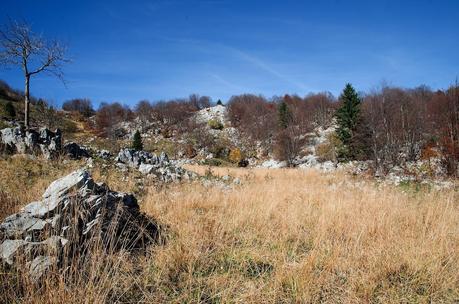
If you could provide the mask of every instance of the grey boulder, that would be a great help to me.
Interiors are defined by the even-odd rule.
[[[59,129],[54,132],[42,127],[39,131],[32,129],[24,129],[20,127],[15,127],[13,128],[7,128],[0,130],[0,142],[9,153],[30,154],[36,155],[41,153],[46,159],[56,158],[62,150],[62,135]]]
[[[51,263],[59,268],[69,266],[64,265],[64,261],[72,261],[72,258],[64,258],[91,254],[91,244],[102,244],[103,249],[111,251],[122,249],[128,251],[144,248],[158,239],[158,228],[155,222],[140,212],[139,206],[135,197],[129,194],[112,191],[104,184],[94,182],[87,170],[81,169],[51,183],[42,196],[41,200],[28,204],[18,213],[8,216],[0,225],[0,239],[4,240],[0,246],[0,260],[14,266],[18,257],[24,257],[18,260],[30,263],[30,270],[32,278],[39,278],[49,268]],[[99,241],[93,243],[94,238]]]

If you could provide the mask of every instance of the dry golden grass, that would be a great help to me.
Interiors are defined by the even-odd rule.
[[[43,288],[25,285],[17,297],[28,303],[92,303],[96,302],[195,303],[453,303],[459,302],[459,196],[456,190],[437,190],[403,191],[397,187],[378,185],[372,181],[355,178],[339,173],[325,174],[314,171],[211,168],[215,176],[228,174],[242,178],[243,184],[227,190],[217,186],[205,187],[200,183],[175,184],[164,188],[148,186],[142,196],[142,210],[167,227],[167,242],[163,245],[152,246],[146,256],[128,257],[120,253],[106,258],[111,266],[102,261],[93,265],[86,271],[75,271],[73,280],[63,280],[58,274],[52,275]],[[135,181],[118,181],[118,173],[107,174],[96,168],[95,176],[108,180],[109,186],[117,190],[135,187]],[[204,174],[207,167],[188,167]]]
[[[204,298],[221,302],[273,302],[299,303],[320,302],[378,302],[382,303],[417,302],[453,302],[459,300],[459,205],[457,192],[451,191],[420,193],[403,193],[398,188],[380,186],[339,174],[324,175],[314,171],[288,170],[233,170],[212,168],[216,175],[229,174],[247,178],[244,185],[231,191],[222,191],[217,188],[207,188],[197,185],[178,186],[167,191],[151,192],[143,206],[144,210],[169,225],[175,233],[173,239],[164,247],[157,249],[153,264],[158,274],[153,284],[167,286],[167,293],[160,299],[178,302],[198,302]]]
[[[5,217],[12,213],[17,212],[19,208],[31,201],[39,199],[43,193],[52,181],[69,173],[82,166],[83,163],[74,161],[68,162],[63,159],[51,162],[51,161],[39,158],[33,159],[29,157],[21,155],[14,155],[16,156],[5,158],[0,158],[0,221]]]

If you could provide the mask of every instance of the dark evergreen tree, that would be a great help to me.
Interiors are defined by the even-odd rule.
[[[6,103],[4,109],[5,107],[5,111],[7,115],[11,118],[15,118],[16,116],[16,111],[14,107],[12,102],[10,101]]]
[[[365,158],[365,155],[367,150],[365,142],[366,138],[363,128],[363,120],[361,114],[361,100],[357,93],[351,84],[347,83],[340,97],[341,106],[336,113],[337,126],[336,133],[342,144],[342,145],[338,150],[338,158],[342,160],[352,160]]]
[[[132,145],[132,149],[139,151],[143,150],[143,145],[141,136],[139,131],[137,130],[134,135]]]
[[[222,101],[220,99],[217,101],[217,105],[223,105]]]
[[[292,123],[293,121],[293,117],[287,103],[284,100],[278,104],[278,122],[279,128],[276,135],[275,142],[276,140],[275,153],[277,158],[283,161],[287,161],[288,165],[291,166],[293,165],[293,161],[297,154],[298,147],[294,131],[295,127]]]
[[[285,101],[283,101],[279,104],[278,109],[278,118],[279,126],[281,129],[285,129],[289,126],[291,118],[291,114],[287,104]]]

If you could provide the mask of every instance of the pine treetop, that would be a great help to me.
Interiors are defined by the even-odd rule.
[[[338,133],[341,132],[347,133],[351,132],[355,127],[357,123],[360,110],[360,106],[361,100],[358,94],[350,83],[347,83],[340,97],[342,103],[341,107],[337,110],[336,115],[337,121],[339,126]],[[350,135],[344,134],[342,140]]]

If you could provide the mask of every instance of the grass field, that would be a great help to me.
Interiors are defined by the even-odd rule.
[[[186,183],[160,187],[147,184],[139,194],[142,210],[159,221],[165,228],[166,243],[150,247],[146,255],[130,256],[120,253],[95,259],[88,268],[70,271],[65,274],[50,273],[42,286],[33,285],[21,272],[3,271],[1,275],[0,302],[22,301],[28,303],[99,303],[103,302],[186,303],[457,303],[459,299],[459,196],[456,190],[413,190],[385,185],[339,173],[327,174],[314,171],[212,168],[212,175],[237,175],[243,182],[227,190],[217,186],[204,186],[200,183]],[[0,162],[2,168],[0,185],[4,193],[3,204],[22,204],[38,197],[49,182],[73,169],[73,165],[66,164],[57,169],[41,168],[26,174],[19,161],[9,159]],[[94,175],[97,180],[106,179],[112,189],[126,191],[135,186],[134,182],[124,182],[96,168]],[[29,181],[30,193],[19,187],[21,180]],[[202,174],[206,172],[206,167],[187,167]],[[37,166],[32,160],[27,166]],[[10,206],[9,211],[18,207]]]

